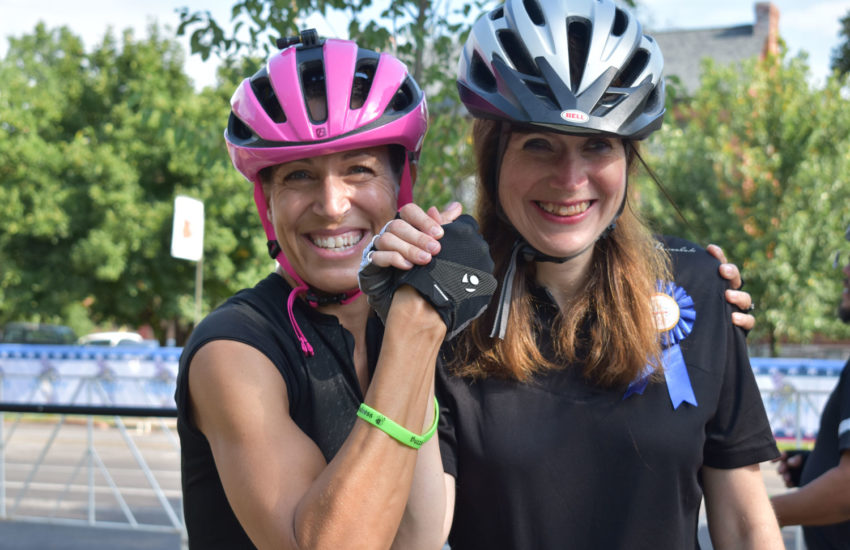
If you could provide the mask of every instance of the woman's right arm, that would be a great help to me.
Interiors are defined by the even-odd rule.
[[[203,346],[193,358],[189,372],[190,401],[192,420],[208,439],[228,500],[241,524],[258,549],[390,548],[405,510],[416,469],[435,479],[434,464],[439,465],[439,449],[420,451],[404,445],[359,418],[342,447],[330,463],[326,463],[317,445],[291,420],[285,383],[270,359],[252,347],[233,341],[214,341]],[[433,407],[433,382],[436,357],[445,333],[445,323],[413,289],[401,288],[394,299],[382,349],[365,401],[383,414],[414,432],[423,433],[434,419],[426,415]],[[406,548],[439,549],[443,511],[442,506],[430,525],[420,525],[416,544]],[[446,501],[440,493],[437,506]]]

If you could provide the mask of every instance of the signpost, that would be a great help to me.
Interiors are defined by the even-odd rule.
[[[196,261],[195,300],[195,316],[194,320],[195,326],[200,322],[201,312],[203,257],[204,217],[204,206],[202,201],[185,196],[180,195],[175,197],[171,252],[172,257]]]

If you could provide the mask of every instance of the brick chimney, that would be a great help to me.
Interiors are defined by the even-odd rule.
[[[762,49],[762,57],[770,54],[777,55],[779,52],[778,42],[779,32],[779,19],[780,13],[778,8],[771,2],[759,2],[755,4],[756,19],[754,32],[765,37],[765,42]]]

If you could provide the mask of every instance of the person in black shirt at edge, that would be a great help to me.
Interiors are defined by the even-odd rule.
[[[355,415],[362,401],[417,435],[429,429],[435,418],[432,383],[437,351],[447,326],[409,287],[396,292],[385,333],[356,287],[358,264],[366,244],[411,196],[415,164],[427,124],[424,96],[398,60],[337,40],[308,39],[271,56],[266,67],[240,84],[232,99],[232,112],[225,136],[232,163],[253,185],[259,215],[279,267],[254,287],[238,292],[195,327],[181,357],[176,393],[184,510],[191,549],[284,548],[431,548],[442,543],[443,504],[432,505],[435,493],[442,499],[442,469],[436,437],[416,450],[383,433]],[[728,290],[725,298],[745,310],[752,301],[747,292]],[[742,285],[736,266],[723,263],[719,270],[736,289]],[[459,215],[459,205],[452,205],[442,214],[429,209],[432,218],[446,224]],[[428,264],[441,245],[429,237],[432,248],[424,246],[418,264]],[[752,315],[735,313],[732,321],[747,329],[755,323]],[[396,257],[398,268],[410,265]],[[434,223],[435,236],[445,231]],[[713,251],[725,263],[720,249]]]
[[[837,385],[829,397],[824,407],[814,448],[811,452],[783,453],[779,460],[778,470],[788,487],[801,487],[795,491],[773,496],[771,500],[780,525],[802,525],[806,544],[808,550],[850,550],[850,360],[843,368]],[[842,266],[839,259],[844,256],[839,254],[836,258],[836,267],[841,267],[844,275],[843,289],[838,310],[839,319],[850,324],[850,259]],[[844,235],[850,242],[850,225]]]
[[[452,550],[601,550],[685,550],[698,548],[698,516],[703,496],[713,548],[774,550],[784,547],[758,465],[779,455],[748,358],[744,332],[732,325],[716,261],[699,246],[678,238],[653,238],[628,197],[630,174],[639,155],[638,142],[660,127],[664,111],[663,59],[658,46],[629,12],[608,0],[508,0],[480,18],[470,31],[457,73],[461,100],[474,117],[473,143],[476,156],[478,201],[476,215],[492,253],[500,289],[487,311],[442,354],[446,363],[438,367],[437,394],[440,404],[440,448],[446,474],[446,534]],[[412,257],[436,221],[406,206],[401,220],[395,220],[374,240],[372,258]]]

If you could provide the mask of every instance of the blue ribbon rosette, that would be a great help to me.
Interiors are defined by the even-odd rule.
[[[672,283],[659,283],[657,285],[657,292],[652,298],[652,310],[661,341],[662,349],[661,359],[668,391],[674,410],[684,401],[696,407],[697,403],[679,343],[691,333],[696,316],[693,300],[684,289]],[[635,394],[643,394],[654,368],[649,362],[639,377],[628,386],[623,399]]]

